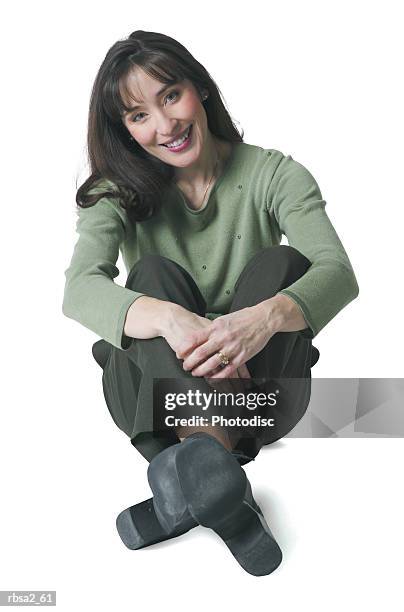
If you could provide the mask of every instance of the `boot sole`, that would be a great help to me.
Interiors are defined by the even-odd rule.
[[[255,576],[268,575],[278,567],[282,560],[282,553],[262,515],[255,510],[244,498],[246,489],[247,478],[236,459],[213,437],[203,435],[203,437],[188,438],[179,448],[175,458],[175,463],[181,488],[191,516],[201,525],[212,529],[225,543],[235,558],[245,571]]]

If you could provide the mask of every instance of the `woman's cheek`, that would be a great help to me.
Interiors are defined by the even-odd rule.
[[[143,147],[147,147],[155,144],[154,139],[155,136],[154,131],[148,128],[138,129],[134,131],[136,133],[132,133],[133,138]]]
[[[132,134],[133,137],[140,145],[145,146],[149,145],[151,141],[151,136],[149,130],[143,130],[139,129],[134,131]]]
[[[199,108],[199,101],[197,97],[192,93],[190,93],[183,97],[183,109],[184,113],[188,116],[194,115],[198,112]]]

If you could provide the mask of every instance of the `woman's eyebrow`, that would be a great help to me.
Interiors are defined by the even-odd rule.
[[[177,84],[177,82],[173,82],[171,83],[165,84],[156,94],[156,98],[162,95],[166,90],[172,86]],[[132,112],[141,105],[139,104],[132,106],[129,110],[124,113],[124,115],[126,115]]]

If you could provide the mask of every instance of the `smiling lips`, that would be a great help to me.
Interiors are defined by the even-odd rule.
[[[168,144],[164,144],[161,146],[164,146],[169,149],[179,149],[181,146],[181,149],[186,147],[182,147],[187,141],[189,137],[192,125],[189,125],[182,137],[178,138],[172,142]]]

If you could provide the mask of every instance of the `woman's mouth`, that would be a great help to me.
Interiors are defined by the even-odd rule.
[[[177,139],[172,143],[165,145],[161,145],[163,146],[172,152],[180,152],[186,149],[190,143],[192,134],[192,123],[186,131],[182,137]]]

